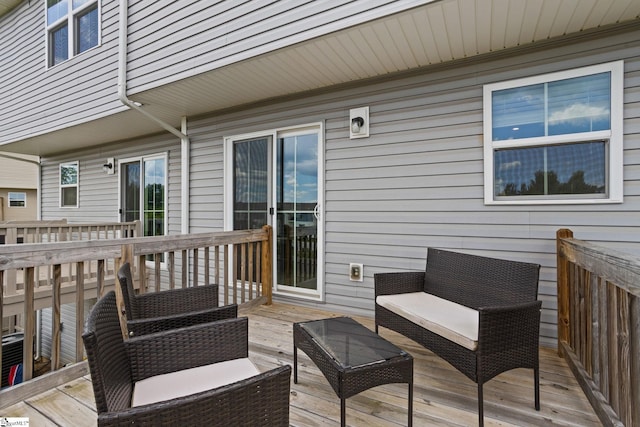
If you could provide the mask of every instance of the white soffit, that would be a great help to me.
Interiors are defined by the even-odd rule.
[[[154,105],[158,113],[185,115],[200,114],[267,99],[427,66],[515,47],[617,23],[637,20],[640,15],[640,0],[442,0],[321,37],[227,66],[167,85],[130,95],[150,108]]]

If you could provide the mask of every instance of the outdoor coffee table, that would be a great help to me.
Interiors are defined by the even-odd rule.
[[[341,401],[341,425],[345,427],[345,400],[350,397],[375,386],[393,383],[408,383],[408,426],[412,426],[413,374],[413,360],[412,356],[349,317],[339,317],[313,321],[301,322],[293,324],[294,348],[294,383],[297,383],[297,348],[303,350],[318,367],[327,379]]]

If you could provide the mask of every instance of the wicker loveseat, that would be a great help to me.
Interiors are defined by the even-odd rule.
[[[530,368],[534,370],[535,408],[539,411],[539,331],[541,302],[537,300],[539,265],[530,263],[497,259],[429,248],[425,272],[396,272],[375,274],[375,328],[382,326],[403,334],[440,356],[476,383],[478,387],[479,424],[483,426],[483,384],[500,373],[515,368]]]
[[[289,401],[291,366],[285,365],[260,373],[248,358],[248,318],[229,319],[150,334],[124,340],[117,310],[115,293],[111,290],[94,305],[87,320],[83,336],[94,391],[99,426],[126,426],[131,425],[154,426],[289,426]]]

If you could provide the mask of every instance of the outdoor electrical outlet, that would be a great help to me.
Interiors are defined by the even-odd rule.
[[[355,281],[362,282],[363,280],[363,264],[354,263],[350,263],[349,265],[349,269],[350,281]]]

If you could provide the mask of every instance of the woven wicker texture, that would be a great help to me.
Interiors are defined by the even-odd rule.
[[[191,426],[289,426],[289,399],[291,366],[283,366],[241,381],[211,390],[179,398],[133,408],[130,407],[133,385],[139,379],[221,361],[248,356],[248,322],[246,318],[230,319],[142,336],[123,341],[119,323],[115,295],[113,290],[99,300],[93,308],[88,318],[83,336],[91,374],[98,414],[98,425],[103,426],[145,425],[150,426],[186,425]]]
[[[425,272],[399,272],[374,274],[375,296],[424,291],[479,311],[479,324],[478,347],[476,351],[469,350],[442,337],[376,304],[375,309],[376,330],[382,326],[405,335],[437,354],[478,384],[478,402],[480,425],[483,425],[482,385],[496,375],[514,368],[530,368],[534,370],[535,406],[539,410],[539,334],[541,301],[536,301],[540,266],[536,264],[483,257],[429,248]]]
[[[190,325],[237,317],[237,304],[218,307],[218,285],[213,285],[176,289],[137,295],[134,290],[132,277],[129,263],[124,263],[118,272],[118,277],[123,296],[128,329],[131,336],[135,336],[188,326]]]

